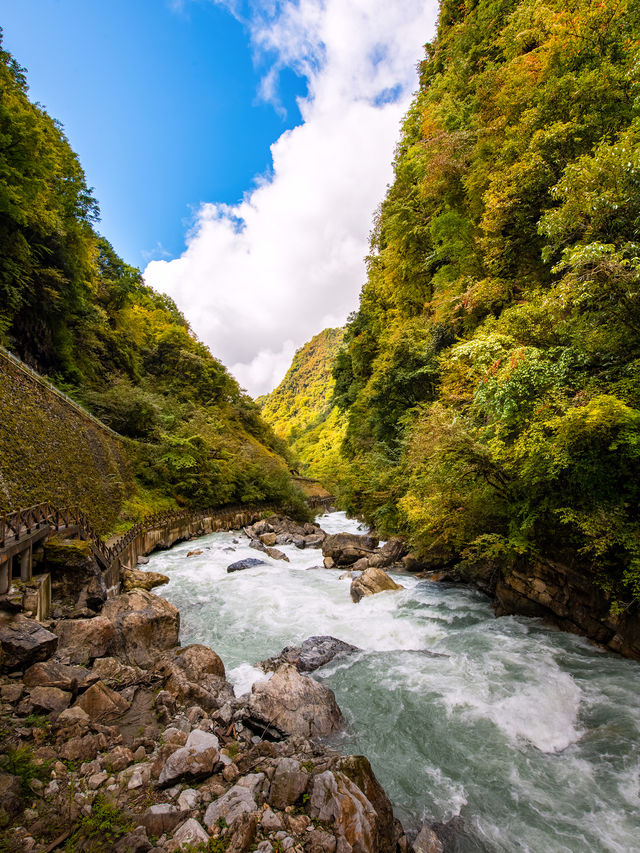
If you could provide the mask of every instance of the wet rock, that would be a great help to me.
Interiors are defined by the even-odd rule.
[[[273,547],[265,547],[265,553],[271,558],[276,560],[280,560],[290,562],[288,556],[278,549]]]
[[[59,644],[58,657],[66,663],[77,664],[87,664],[97,658],[104,657],[115,651],[118,647],[118,632],[110,620],[103,615],[99,615],[93,618],[83,619],[63,620],[56,625],[56,632],[59,638]]]
[[[43,627],[40,623],[19,615],[15,617],[0,621],[0,670],[6,672],[29,666],[34,663],[48,659],[56,650],[58,643],[58,637]]]
[[[255,683],[248,704],[248,723],[257,728],[264,727],[281,735],[300,735],[306,738],[323,736],[339,730],[343,727],[344,722],[333,692],[327,687],[300,673],[293,665],[282,664],[268,681]]]
[[[350,593],[352,600],[356,603],[360,601],[363,597],[389,590],[399,590],[405,588],[391,579],[383,570],[374,567],[370,567],[360,575],[352,581]]]
[[[151,590],[155,587],[169,583],[169,577],[160,573],[148,571],[143,571],[135,569],[124,568],[121,575],[122,585],[125,592],[137,589]]]
[[[219,742],[217,737],[213,734],[196,729],[191,732],[184,747],[180,748],[171,754],[165,763],[160,774],[158,782],[159,786],[168,786],[183,777],[195,779],[204,778],[212,774],[214,766],[219,762]]]
[[[137,564],[140,565],[146,565],[148,564],[150,560],[148,556],[144,556],[142,555],[137,557]]]
[[[276,545],[276,534],[273,532],[268,532],[259,535],[260,540],[266,547],[271,547]]]
[[[399,839],[403,835],[401,826],[395,821],[391,803],[384,789],[378,781],[367,758],[360,755],[340,757],[333,767],[350,779],[365,796],[372,805],[377,816],[376,820],[377,846],[376,850],[380,853],[394,853]]]
[[[308,785],[309,775],[307,771],[303,769],[299,761],[293,758],[283,757],[278,760],[271,783],[267,800],[274,808],[282,810],[296,802],[304,793]]]
[[[175,851],[185,846],[196,848],[200,845],[206,845],[209,841],[209,836],[197,820],[190,818],[177,828],[175,832],[168,848],[171,851]]]
[[[73,707],[80,708],[94,721],[110,716],[116,716],[125,713],[131,705],[120,694],[110,689],[103,682],[98,681],[76,700]]]
[[[231,564],[226,568],[227,573],[232,573],[238,571],[242,571],[260,565],[266,565],[265,561],[255,558],[249,557]]]
[[[78,666],[66,665],[58,661],[50,660],[37,663],[26,669],[23,680],[26,687],[51,687],[66,691],[74,691],[85,686],[89,673],[85,668]]]
[[[177,646],[179,634],[180,618],[178,609],[168,601],[145,590],[136,589],[108,601],[103,608],[102,617],[111,621],[118,631],[121,647],[120,655],[130,664],[146,668],[150,666],[159,652]]]
[[[369,565],[378,568],[384,568],[394,564],[398,563],[407,552],[407,546],[403,539],[394,536],[382,545],[373,556],[369,558]]]
[[[192,550],[188,552],[186,556],[188,557],[201,555],[203,553],[202,549],[195,549],[197,550]]]
[[[267,671],[275,669],[282,663],[288,663],[294,666],[301,672],[312,672],[328,663],[336,657],[354,653],[360,651],[359,648],[333,637],[326,635],[308,637],[300,646],[286,646],[278,656],[261,662],[260,666]]]
[[[321,532],[317,534],[306,535],[304,539],[306,547],[310,548],[314,548],[321,547],[326,535],[324,532]]]
[[[379,541],[375,536],[346,533],[340,533],[325,537],[322,546],[323,557],[332,559],[335,565],[351,565],[361,558],[368,557],[374,553]]]
[[[442,842],[433,830],[426,823],[420,830],[416,838],[413,843],[413,853],[444,853],[444,847]]]
[[[55,687],[38,686],[31,689],[29,693],[29,697],[35,712],[49,713],[54,712],[60,713],[68,707],[71,700],[71,693],[67,692]]]
[[[219,818],[224,818],[228,826],[233,826],[242,816],[256,811],[258,807],[256,797],[264,782],[265,778],[265,773],[248,774],[228,791],[208,806],[204,816],[204,824],[211,833]]]

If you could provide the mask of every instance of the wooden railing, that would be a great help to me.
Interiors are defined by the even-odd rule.
[[[0,516],[0,550],[19,541],[37,531],[47,526],[54,532],[77,527],[84,537],[91,542],[92,553],[104,569],[110,569],[117,559],[138,536],[157,527],[180,521],[193,522],[218,514],[229,514],[242,511],[254,511],[259,508],[244,505],[213,508],[197,511],[176,511],[153,514],[135,525],[109,545],[99,535],[85,514],[79,509],[75,507],[61,509],[47,502]]]

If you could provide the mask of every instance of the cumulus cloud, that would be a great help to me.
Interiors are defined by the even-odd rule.
[[[434,28],[436,2],[418,0],[282,0],[257,4],[245,21],[258,56],[270,58],[269,70],[262,82],[262,96],[277,103],[278,73],[287,66],[307,78],[308,96],[298,102],[303,123],[283,134],[271,147],[273,168],[234,206],[210,202],[200,208],[180,259],[151,261],[144,272],[147,282],[175,299],[200,337],[253,395],[273,389],[287,370],[294,350],[326,326],[342,324],[355,306],[366,274],[364,265],[372,217],[392,176],[391,162],[401,120],[416,84],[416,65]]]

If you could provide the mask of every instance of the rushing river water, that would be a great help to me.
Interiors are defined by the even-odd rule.
[[[466,833],[455,848],[460,851],[529,851],[533,853],[630,853],[640,850],[640,741],[639,664],[599,650],[585,639],[550,629],[537,620],[514,617],[495,619],[487,598],[469,589],[438,585],[400,573],[392,576],[407,589],[371,596],[354,605],[349,596],[350,580],[340,571],[323,569],[321,552],[281,546],[292,562],[277,562],[251,549],[242,533],[217,533],[152,556],[149,568],[170,575],[171,582],[157,591],[179,607],[182,617],[181,642],[207,644],[221,655],[237,693],[247,690],[260,673],[252,664],[314,634],[331,634],[364,650],[320,669],[313,676],[331,686],[349,723],[349,732],[336,746],[343,751],[367,754],[405,827],[462,816]],[[357,525],[339,512],[318,519],[326,532],[357,531]],[[262,556],[268,564],[228,575],[226,565],[247,556]],[[202,555],[186,557],[188,550],[203,549]]]

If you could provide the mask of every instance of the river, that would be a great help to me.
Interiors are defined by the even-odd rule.
[[[207,644],[221,656],[237,693],[249,690],[252,682],[264,675],[252,664],[314,634],[329,634],[358,646],[363,652],[330,664],[313,675],[331,687],[349,723],[349,732],[335,744],[341,751],[366,754],[406,828],[425,820],[445,822],[460,814],[466,830],[455,848],[460,851],[551,853],[632,853],[640,850],[639,664],[602,651],[585,639],[551,629],[536,619],[512,617],[495,618],[487,598],[470,589],[427,582],[403,573],[391,574],[406,590],[375,595],[353,605],[342,570],[323,570],[321,551],[282,546],[291,563],[276,562],[248,547],[248,540],[238,532],[213,534],[153,555],[148,568],[170,575],[170,583],[156,591],[179,607],[182,619],[181,642]],[[328,533],[359,529],[341,512],[317,519]],[[246,556],[263,557],[268,564],[228,575],[225,566]],[[203,554],[187,557],[188,551],[201,548]]]

